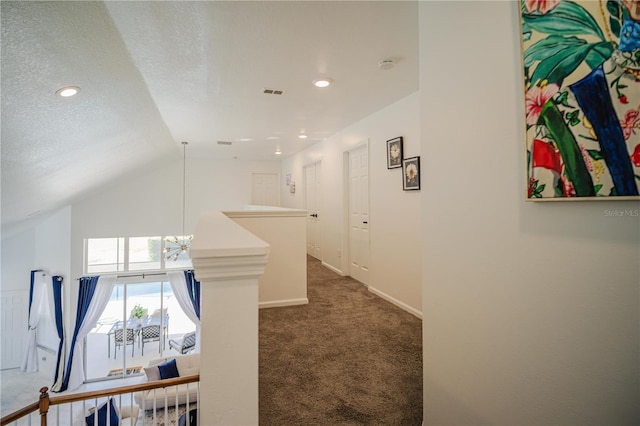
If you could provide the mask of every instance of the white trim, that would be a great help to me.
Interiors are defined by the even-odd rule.
[[[37,343],[36,348],[44,351],[48,353],[53,355],[57,355],[57,349],[53,349],[43,345]]]
[[[246,210],[222,211],[224,215],[230,218],[263,217],[306,217],[307,213],[307,210],[301,209],[289,209],[277,207],[272,207],[260,206],[256,207],[252,206],[247,206]]]
[[[309,303],[308,298],[301,298],[297,299],[290,299],[273,301],[263,302],[259,302],[259,309],[265,308],[280,307],[299,305],[304,305]]]
[[[341,276],[348,276],[340,270],[323,261],[322,261],[321,265],[327,268]]]
[[[379,290],[372,287],[368,287],[369,291],[382,298],[404,310],[412,314],[418,318],[422,320],[422,312],[394,298]]]

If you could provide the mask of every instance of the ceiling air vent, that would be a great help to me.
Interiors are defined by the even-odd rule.
[[[217,141],[217,144],[220,145],[232,145],[232,142],[228,141]]]
[[[263,90],[263,94],[277,95],[281,95],[285,92],[283,90],[279,90],[275,89],[264,88]]]

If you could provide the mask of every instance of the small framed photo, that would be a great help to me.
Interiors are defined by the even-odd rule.
[[[286,174],[286,185],[289,186],[290,186],[291,182],[292,176],[291,174]]]
[[[407,191],[410,190],[420,190],[420,156],[403,159],[402,161],[403,177],[403,190]]]
[[[291,195],[292,194],[296,193],[295,192],[295,182],[293,181],[291,181],[289,187]]]
[[[390,169],[402,167],[403,149],[403,137],[397,137],[387,141],[387,168]]]

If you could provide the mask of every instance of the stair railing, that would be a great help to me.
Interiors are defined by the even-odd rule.
[[[134,407],[134,393],[150,390],[154,392],[158,389],[164,389],[165,402],[172,402],[167,395],[167,389],[173,386],[192,383],[199,383],[200,378],[199,375],[180,377],[137,384],[92,391],[49,397],[48,388],[44,387],[40,389],[39,400],[16,411],[0,419],[0,426],[32,424],[32,413],[38,412],[41,426],[54,425],[66,425],[73,424],[73,402],[82,402],[82,414],[81,418],[83,423],[87,412],[85,402],[94,400],[94,407],[99,406],[99,398],[106,398],[114,396],[130,394],[130,406]],[[69,420],[61,422],[58,408],[56,423],[49,423],[50,407],[55,406],[59,407],[69,405]],[[141,406],[143,421],[145,415],[152,416],[154,424],[156,415],[160,410],[164,410],[164,414],[168,419],[168,403],[162,408],[156,409],[154,397],[154,407]],[[187,396],[187,414],[189,403],[197,403],[199,398],[195,401],[189,401]],[[174,410],[177,424],[178,410]],[[122,409],[122,404],[118,404],[118,408]]]

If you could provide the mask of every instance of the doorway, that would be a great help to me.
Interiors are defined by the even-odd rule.
[[[370,239],[369,226],[369,186],[368,163],[368,144],[364,144],[348,152],[348,201],[349,247],[349,275],[367,286],[369,282],[369,243]]]
[[[280,206],[279,185],[278,187],[279,177],[277,173],[252,173],[252,205],[273,206],[278,207]]]
[[[321,227],[320,229],[321,213],[321,162],[319,161],[304,167],[305,185],[305,207],[308,211],[307,220],[307,254],[319,260],[322,260]]]

